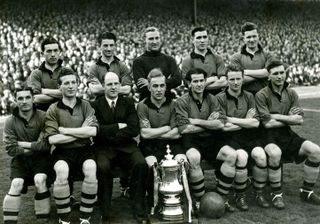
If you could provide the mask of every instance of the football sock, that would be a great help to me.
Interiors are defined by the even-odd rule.
[[[195,169],[190,169],[189,177],[189,181],[193,195],[195,198],[195,200],[199,201],[202,196],[203,196],[205,192],[204,183],[204,176],[202,171],[200,167]]]
[[[272,191],[272,192],[277,194],[282,192],[281,187],[281,176],[282,174],[281,167],[280,165],[276,167],[271,166],[270,165],[268,170],[269,172],[269,178],[270,184]]]
[[[21,202],[21,196],[19,195],[12,195],[8,194],[4,197],[3,206],[3,214],[4,224],[16,224],[18,219],[18,215]]]
[[[97,180],[93,181],[90,181],[85,179],[83,182],[82,187],[81,197],[80,212],[80,217],[85,219],[89,218],[93,210],[93,206],[96,200],[97,190]]]
[[[301,187],[305,190],[312,190],[317,180],[319,173],[319,165],[320,165],[317,161],[317,163],[311,162],[311,161],[307,159],[305,162],[304,167],[304,178],[303,187]]]
[[[235,189],[237,194],[241,194],[245,193],[247,186],[248,172],[247,167],[241,167],[237,166],[236,168],[235,179],[234,178],[235,184]]]
[[[265,187],[267,180],[268,176],[268,172],[267,167],[262,167],[255,164],[253,168],[253,186],[256,192],[262,192],[264,187]]]
[[[48,191],[41,193],[36,193],[35,198],[34,205],[35,213],[38,218],[47,218],[49,217],[50,209],[50,192]]]
[[[221,195],[227,195],[229,192],[232,186],[232,183],[234,179],[235,175],[235,168],[224,162],[221,166],[220,168],[220,172],[216,172],[218,173],[217,180],[218,178],[217,188],[217,192]]]
[[[53,194],[54,196],[57,209],[57,213],[60,219],[61,219],[68,222],[70,218],[71,209],[70,204],[70,191],[69,187],[68,182],[62,184],[58,183],[55,180],[53,188]]]

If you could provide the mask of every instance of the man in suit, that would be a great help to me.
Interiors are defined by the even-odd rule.
[[[137,146],[137,144],[133,138],[139,134],[139,123],[133,100],[119,95],[120,83],[118,75],[112,72],[107,72],[104,79],[105,91],[105,95],[98,98],[94,101],[92,105],[96,112],[96,116],[100,124],[100,129],[97,136],[96,143],[96,155],[98,170],[98,196],[102,217],[102,222],[107,223],[110,218],[111,201],[113,178],[111,172],[111,167],[115,165],[119,166],[131,172],[130,187],[132,191],[133,207],[133,212],[138,223],[144,223],[146,220],[146,215],[144,202],[146,189],[145,180],[147,176],[148,168],[144,158]]]

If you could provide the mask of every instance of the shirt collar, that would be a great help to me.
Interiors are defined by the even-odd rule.
[[[271,81],[268,82],[268,87],[274,95],[275,95],[280,99],[281,99],[281,95],[275,91],[274,90],[272,86]],[[281,93],[286,89],[288,88],[289,84],[289,83],[285,81],[283,87],[281,91]]]
[[[195,99],[193,95],[191,90],[189,88],[189,95],[195,102],[199,102],[199,100]],[[203,101],[208,95],[210,93],[206,90],[204,90],[203,95]],[[200,103],[202,103],[201,101]]]
[[[106,97],[105,98],[109,106],[111,107],[112,103],[112,101],[114,101],[114,105],[118,104],[117,103],[118,97],[117,98],[112,100]]]
[[[97,65],[104,66],[109,66],[109,64],[102,61],[102,58],[101,60],[102,57],[99,57],[98,61],[96,63]],[[114,62],[119,62],[120,60],[117,56],[113,56],[113,62],[112,60],[110,64]]]
[[[153,102],[152,104],[151,97],[147,97],[145,101],[143,102],[150,108],[155,109],[159,109]],[[172,102],[172,98],[168,97],[167,96],[165,102],[160,106],[162,107],[171,103]]]
[[[236,99],[237,101],[238,98],[230,94],[228,90],[230,88],[228,87],[224,90],[226,94],[226,97],[229,99]],[[243,89],[241,89],[241,91],[239,95],[239,97],[243,95]]]
[[[145,54],[145,56],[152,57],[156,57],[161,55],[161,51],[146,51]]]
[[[246,45],[243,45],[241,49],[241,54],[252,56],[254,56],[246,50]],[[263,52],[263,49],[261,45],[259,43],[258,45],[258,50],[254,53],[259,53]]]
[[[25,125],[29,124],[28,123],[28,122],[25,118],[21,117],[19,113],[19,109],[17,105],[16,108],[15,106],[12,112],[13,116],[14,116],[22,120]],[[34,105],[33,106],[33,111],[30,121],[34,115],[36,111],[36,109]]]
[[[75,109],[68,106],[63,103],[62,99],[58,101],[57,106],[57,107],[61,109],[65,109],[69,111],[71,115],[72,113],[73,115],[73,109]],[[76,102],[75,106],[80,104],[81,103],[81,99],[80,98],[76,98]]]
[[[191,58],[194,59],[198,58],[202,60],[203,60],[206,58],[202,55],[198,54],[193,50],[190,55]],[[210,48],[207,48],[207,52],[206,52],[205,56],[209,54],[213,54]]]
[[[48,72],[50,74],[54,73],[53,72],[45,67],[45,61],[43,62],[42,63],[39,68],[39,70],[43,71],[44,72]],[[58,58],[58,63],[57,61],[58,67],[56,69],[62,66],[63,60],[59,59]]]

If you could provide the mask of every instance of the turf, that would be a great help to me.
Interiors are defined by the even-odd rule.
[[[252,190],[248,192],[250,209],[247,213],[238,211],[232,214],[226,214],[221,218],[217,220],[201,218],[194,223],[231,224],[281,224],[304,224],[302,223],[315,224],[320,223],[320,206],[316,206],[310,205],[300,202],[298,191],[302,183],[303,168],[302,165],[290,164],[284,164],[284,178],[283,183],[284,197],[286,204],[286,209],[281,211],[276,210],[272,208],[268,209],[261,209],[255,205]],[[305,110],[304,125],[297,127],[292,128],[302,136],[320,145],[320,136],[319,132],[320,128],[320,98],[314,99],[306,99],[301,101],[301,107],[313,110]],[[119,180],[114,178],[113,209],[113,223],[123,223],[121,224],[135,223],[131,213],[130,203],[128,199],[120,196],[119,185]],[[29,193],[23,196],[23,201],[19,218],[19,223],[26,224],[57,223],[57,219],[55,206],[52,199],[52,213],[49,220],[37,220],[34,215],[33,210],[33,201],[34,191],[33,187],[29,187]],[[6,154],[1,141],[0,146],[0,200],[2,203],[4,195],[7,193],[10,184],[9,173],[10,157]],[[205,182],[207,190],[212,190],[215,184],[213,180],[213,170],[205,171]],[[98,208],[95,208],[95,214],[92,220],[92,224],[98,224],[99,214]],[[73,216],[73,223],[78,223],[76,218],[78,213],[74,207]],[[80,184],[76,183],[75,193],[77,198],[79,198],[79,190]],[[0,123],[0,137],[2,140],[3,123]],[[320,193],[320,184],[317,183],[315,191]],[[2,223],[3,218],[1,212],[0,219]]]

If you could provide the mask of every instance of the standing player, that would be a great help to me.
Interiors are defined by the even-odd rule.
[[[133,62],[133,74],[134,80],[137,86],[140,93],[140,101],[151,95],[148,89],[148,82],[147,77],[150,71],[155,68],[160,68],[166,78],[167,92],[169,92],[174,88],[178,87],[181,83],[181,75],[178,67],[174,58],[165,54],[161,53],[162,41],[159,30],[155,27],[149,27],[145,29],[144,35],[146,47],[146,52],[137,58]]]
[[[218,160],[220,172],[219,172],[217,188],[218,193],[226,197],[230,191],[235,175],[235,166],[237,155],[235,149],[223,144],[219,130],[223,129],[225,120],[216,97],[205,92],[206,79],[207,73],[203,70],[198,68],[189,70],[186,75],[190,91],[176,100],[176,121],[179,131],[182,135],[183,146],[186,151],[186,155],[190,164],[189,177],[189,181],[193,195],[197,205],[205,192],[204,185],[204,176],[200,165],[201,157],[205,158],[208,162],[213,163]],[[235,209],[230,206],[226,199],[226,209],[231,212]]]
[[[114,33],[108,32],[100,34],[98,38],[98,42],[100,46],[101,56],[96,63],[92,65],[89,69],[89,78],[88,85],[91,92],[96,95],[103,95],[105,90],[103,86],[104,82],[104,77],[107,72],[113,72],[118,75],[121,82],[121,85],[119,94],[123,94],[126,95],[130,94],[133,80],[130,75],[130,71],[128,67],[122,62],[120,60],[115,54],[117,38]]]
[[[139,149],[136,142],[133,138],[139,134],[139,126],[138,119],[134,104],[133,99],[119,95],[120,85],[119,76],[112,72],[108,72],[105,76],[104,82],[105,88],[105,96],[97,98],[92,104],[96,112],[96,115],[100,125],[99,131],[96,140],[96,154],[98,170],[99,185],[98,198],[102,215],[102,223],[110,221],[111,201],[112,197],[113,177],[111,171],[112,166],[116,165],[130,172],[131,176],[130,181],[130,186],[133,202],[133,211],[135,219],[140,223],[146,222],[145,199],[146,189],[147,165],[144,158]]]
[[[35,184],[36,190],[34,205],[35,213],[37,217],[48,217],[50,212],[50,193],[47,187],[47,175],[50,169],[50,157],[49,153],[50,145],[43,136],[42,130],[43,130],[45,119],[45,112],[34,109],[33,106],[33,98],[32,89],[24,86],[19,89],[16,89],[16,95],[17,107],[14,108],[13,113],[5,122],[3,137],[5,148],[9,155],[13,157],[11,164],[11,172],[10,177],[12,180],[9,192],[4,198],[3,205],[3,218],[5,224],[13,223],[17,223],[18,219],[18,214],[20,209],[21,199],[21,193],[26,193],[28,185]]]
[[[97,189],[96,166],[94,159],[94,155],[91,146],[91,137],[96,136],[98,124],[94,115],[94,111],[89,103],[76,97],[79,80],[76,75],[68,71],[64,71],[59,74],[58,81],[62,95],[62,99],[49,107],[46,117],[45,130],[50,144],[54,144],[56,148],[52,153],[56,178],[53,187],[53,192],[55,199],[59,219],[59,223],[64,224],[70,223],[70,214],[71,210],[70,203],[70,190],[68,182],[68,178],[73,177],[76,171],[81,170],[84,176],[81,193],[80,216],[80,224],[90,224],[90,217],[93,210],[93,205],[96,200]]]
[[[243,79],[243,71],[232,66],[227,66],[227,76],[228,88],[216,96],[221,106],[221,108],[227,117],[227,122],[224,129],[227,141],[233,148],[237,149],[237,156],[235,180],[234,180],[236,195],[236,207],[245,212],[249,208],[246,196],[248,172],[247,166],[248,160],[248,154],[252,157],[255,163],[253,167],[253,185],[256,192],[256,200],[259,206],[266,208],[270,206],[262,193],[267,181],[267,177],[266,156],[264,150],[260,145],[259,139],[260,137],[257,131],[259,124],[258,115],[256,111],[254,95],[242,89]]]
[[[281,186],[281,161],[294,161],[299,164],[304,161],[304,181],[300,191],[300,196],[301,200],[313,204],[320,205],[320,197],[313,192],[314,186],[318,178],[320,161],[320,147],[314,143],[299,136],[291,130],[290,125],[301,125],[303,122],[303,112],[299,105],[297,92],[288,87],[286,80],[286,72],[284,64],[278,61],[274,61],[267,66],[270,81],[268,86],[259,91],[256,95],[256,105],[266,131],[266,142],[265,151],[268,156],[269,175],[269,179],[272,190],[272,202],[275,207],[282,210],[285,206],[283,200]]]
[[[197,27],[192,30],[191,34],[193,39],[192,40],[194,47],[193,51],[183,60],[182,65],[182,76],[184,80],[187,72],[193,68],[200,68],[204,70],[208,75],[206,83],[206,90],[215,95],[221,91],[221,89],[227,86],[225,75],[225,65],[222,57],[214,53],[212,49],[209,46],[209,40],[208,33],[206,29],[202,27]]]
[[[241,48],[241,52],[234,54],[231,58],[231,64],[244,70],[244,89],[250,92],[255,95],[258,91],[266,86],[267,82],[268,72],[266,68],[269,63],[274,59],[273,55],[269,52],[264,51],[262,47],[259,43],[259,36],[256,24],[249,22],[247,22],[241,26],[241,32],[243,36],[243,40],[245,44]]]
[[[57,40],[51,37],[47,37],[41,44],[41,50],[45,60],[40,66],[39,68],[32,71],[30,77],[29,84],[32,88],[35,95],[34,98],[34,102],[39,109],[46,111],[51,104],[62,98],[61,93],[58,88],[58,82],[57,84],[58,77],[61,71],[64,70],[73,71],[69,68],[63,67],[62,64],[63,61],[59,58],[61,51],[59,43]]]

